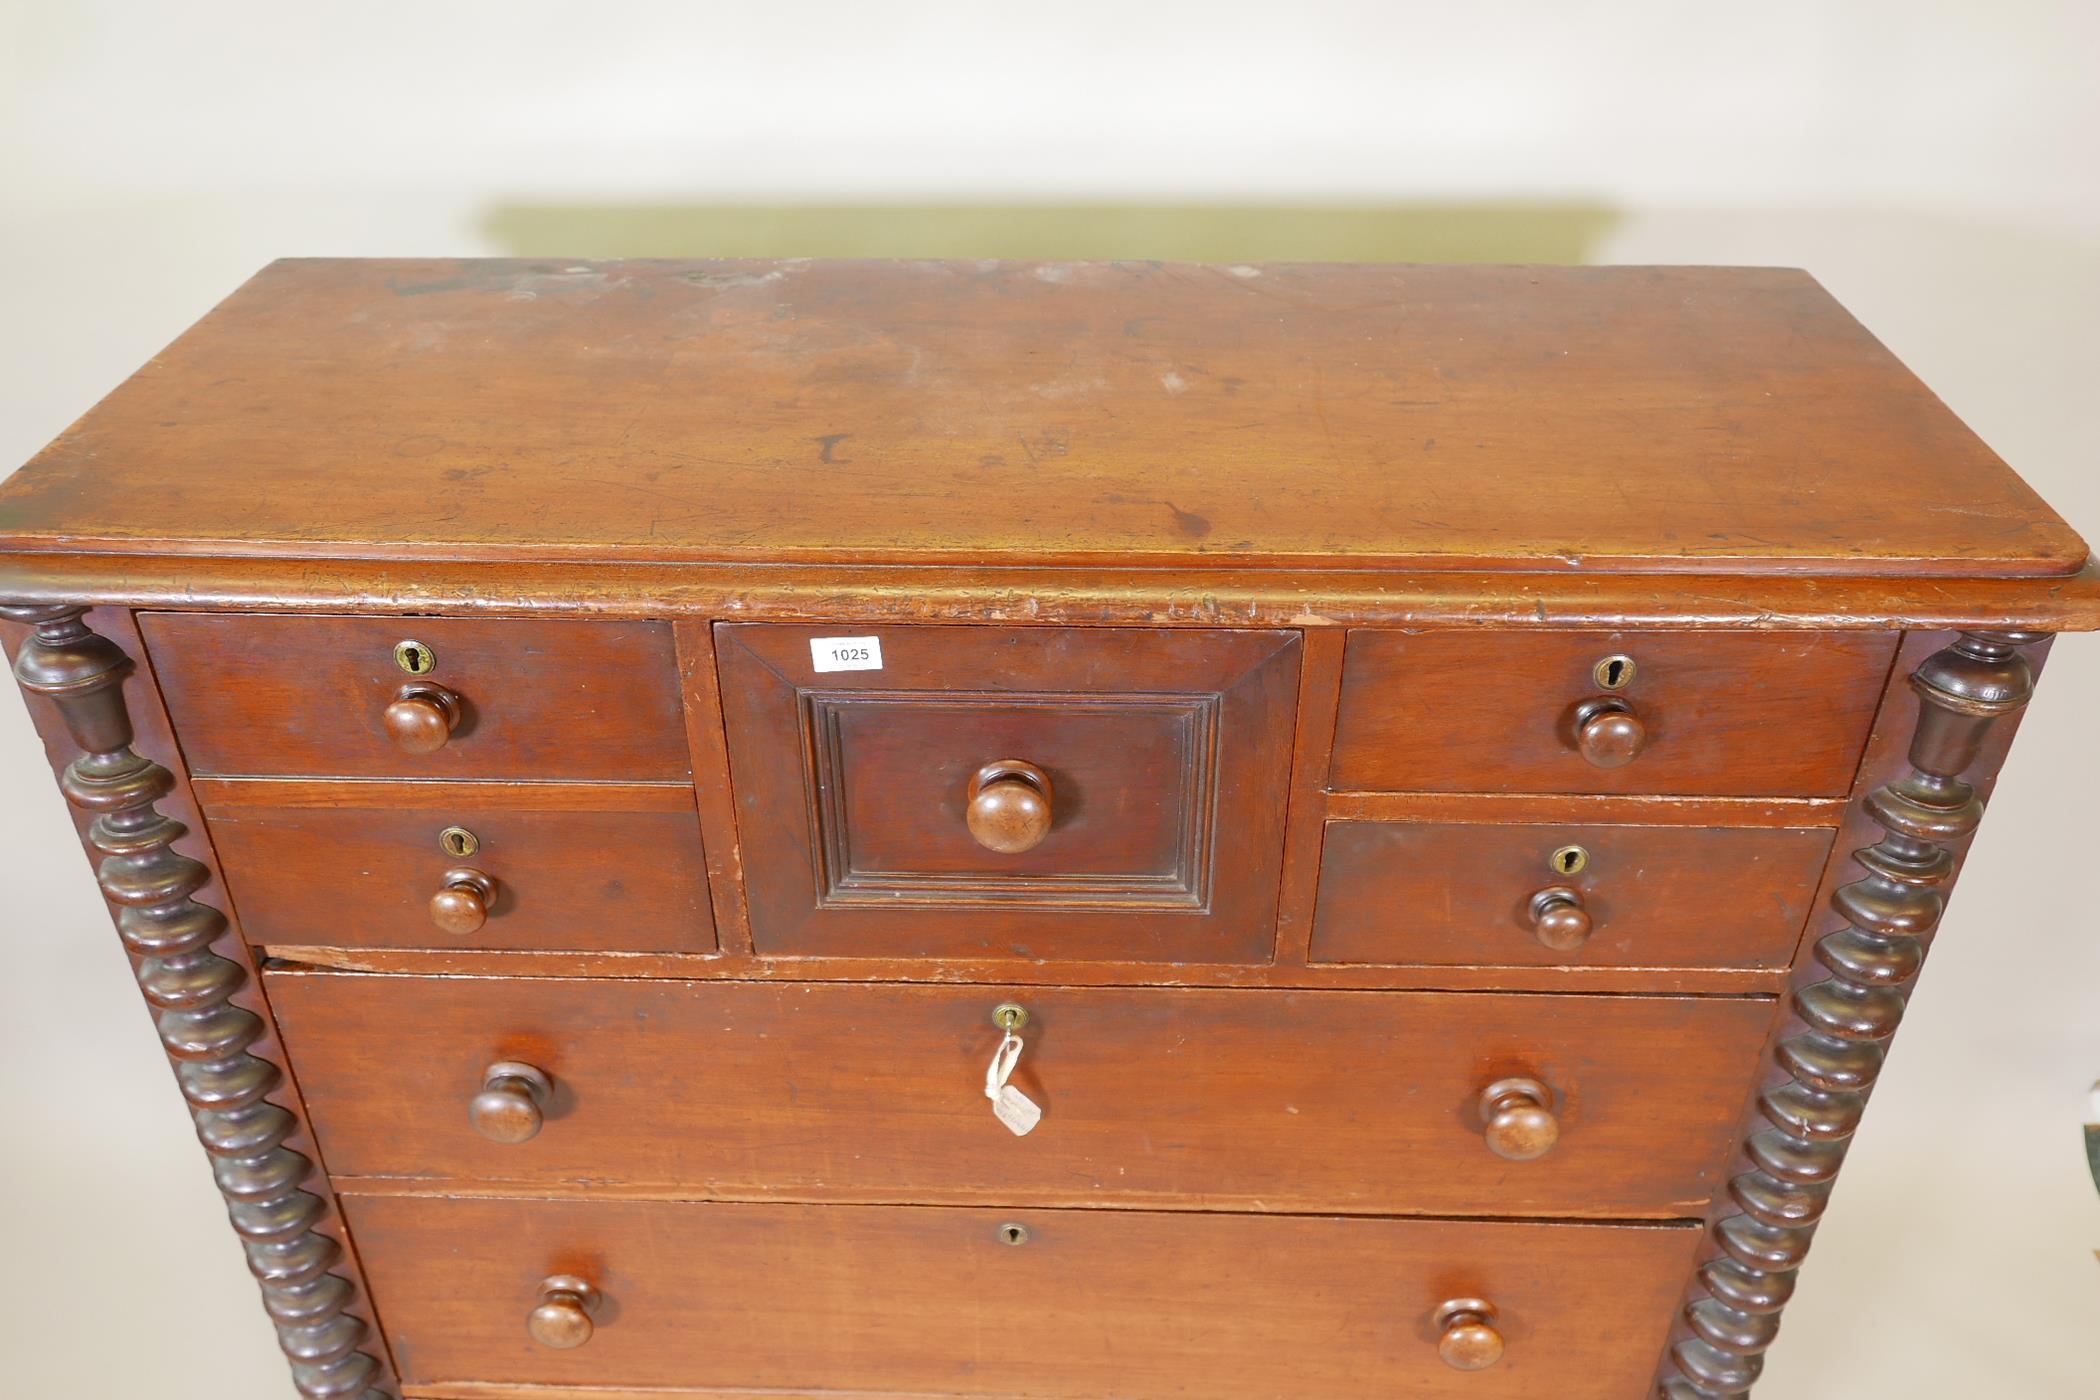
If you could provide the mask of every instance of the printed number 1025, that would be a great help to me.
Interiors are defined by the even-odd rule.
[[[828,672],[881,670],[883,666],[879,637],[834,637],[830,638],[812,638],[810,642],[813,668],[818,673]]]

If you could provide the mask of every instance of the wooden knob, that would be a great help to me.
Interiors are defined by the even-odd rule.
[[[532,1339],[544,1347],[565,1350],[580,1347],[590,1340],[595,1330],[593,1317],[601,1302],[600,1292],[588,1281],[573,1275],[553,1275],[541,1283],[538,1305],[529,1314],[527,1326]]]
[[[405,752],[419,755],[434,752],[446,744],[461,718],[462,702],[457,694],[441,686],[420,684],[404,686],[383,712],[382,724],[390,739]]]
[[[476,932],[485,924],[496,897],[497,887],[493,878],[478,870],[467,868],[448,870],[441,878],[441,887],[429,902],[433,922],[446,933],[463,936]]]
[[[1479,1106],[1488,1147],[1499,1156],[1512,1161],[1529,1161],[1546,1155],[1557,1142],[1560,1127],[1552,1110],[1553,1092],[1539,1081],[1527,1078],[1509,1078],[1490,1084],[1480,1095]]]
[[[1610,699],[1587,701],[1576,712],[1576,746],[1586,761],[1599,768],[1616,769],[1629,763],[1644,749],[1647,736],[1644,724],[1625,701]]]
[[[491,1141],[512,1145],[535,1138],[544,1124],[544,1110],[554,1090],[551,1078],[539,1068],[520,1062],[497,1062],[486,1068],[483,1087],[470,1104],[470,1119],[476,1131]]]
[[[1538,892],[1530,899],[1529,910],[1534,934],[1539,942],[1549,948],[1565,951],[1578,947],[1588,940],[1593,930],[1593,922],[1585,907],[1581,892],[1567,887],[1552,887]]]
[[[1504,1354],[1504,1340],[1493,1324],[1498,1312],[1492,1303],[1478,1297],[1448,1300],[1437,1308],[1436,1321],[1440,1332],[1439,1355],[1448,1366],[1463,1371],[1479,1371],[1495,1365]]]
[[[968,790],[967,824],[972,837],[984,848],[1004,854],[1018,854],[1034,848],[1049,834],[1053,821],[1051,780],[1043,770],[1029,762],[1008,759],[985,765],[972,777]]]

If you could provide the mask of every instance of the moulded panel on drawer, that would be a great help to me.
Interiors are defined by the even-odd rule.
[[[960,626],[889,626],[852,641],[881,665],[819,671],[813,650],[860,628],[725,623],[715,629],[755,948],[761,954],[1251,963],[1271,957],[1301,643],[1294,631]]]

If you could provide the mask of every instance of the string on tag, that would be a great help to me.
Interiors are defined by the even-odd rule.
[[[1019,1035],[1007,1031],[996,1051],[991,1064],[987,1071],[985,1091],[987,1098],[996,1099],[1000,1089],[1005,1086],[1017,1064],[1023,1049],[1023,1041]]]

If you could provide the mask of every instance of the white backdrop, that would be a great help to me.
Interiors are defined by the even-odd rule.
[[[2033,3],[1502,4],[900,4],[169,4],[0,1],[0,469],[25,458],[261,262],[279,254],[498,253],[488,211],[521,200],[563,205],[814,201],[1568,203],[1609,213],[1584,249],[1595,261],[1778,262],[1812,269],[2080,528],[2100,539],[2090,408],[2100,313],[2100,5]],[[1769,1400],[2091,1395],[2090,1338],[2100,1324],[2100,1204],[2084,1175],[2077,1130],[2084,1087],[2100,1075],[2100,948],[2087,902],[2091,793],[2100,790],[2100,637],[2060,645],[1759,1393]],[[0,699],[0,1102],[6,1105],[0,1162],[0,1348],[16,1393],[201,1400],[291,1393],[215,1195],[17,698]]]
[[[0,86],[15,138],[0,148],[0,176],[17,189],[50,192],[403,189],[602,193],[1121,195],[1572,195],[1631,205],[1844,205],[2100,221],[2100,191],[2087,168],[2100,121],[2100,8],[2085,3],[1780,0],[1725,7],[1664,0],[1528,0],[1473,6],[1337,0],[1015,4],[777,0],[762,4],[377,1],[357,4],[8,2],[13,40],[0,55]]]

